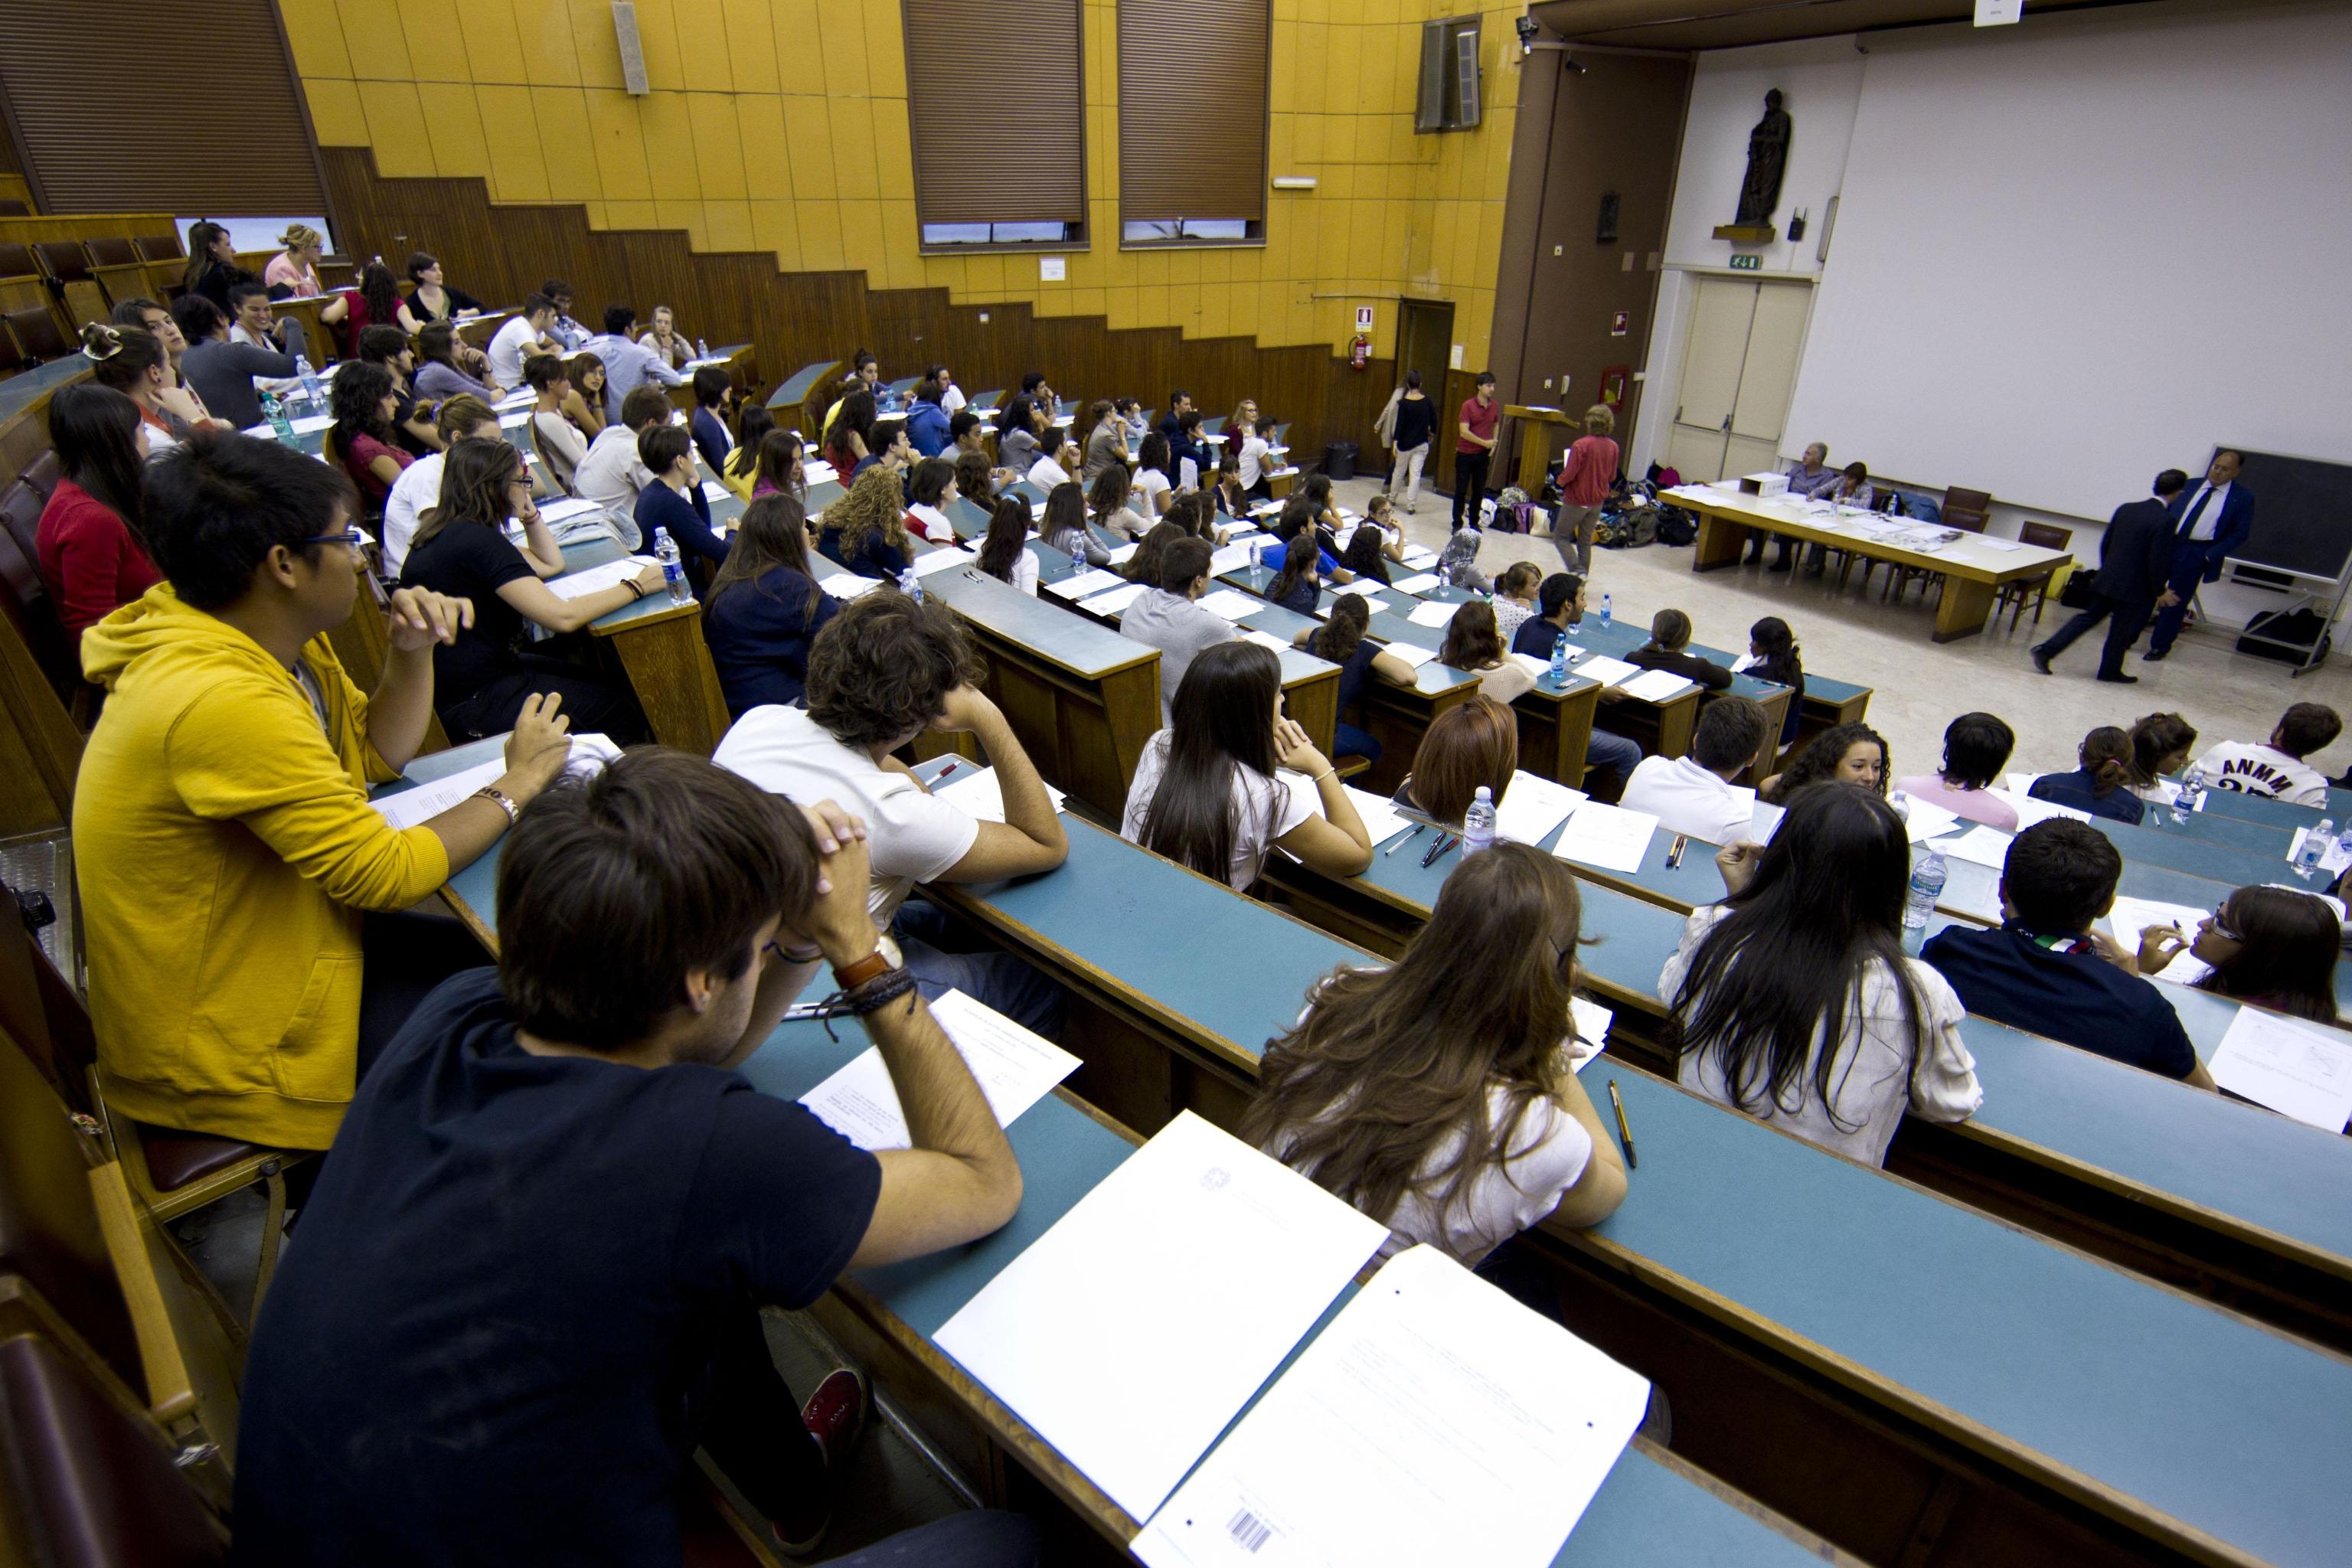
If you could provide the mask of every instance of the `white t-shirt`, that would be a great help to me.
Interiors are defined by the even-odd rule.
[[[1907,1090],[1912,1049],[1894,975],[1882,967],[1864,980],[1860,1017],[1849,1019],[1836,1044],[1833,1106],[1825,1106],[1813,1095],[1811,1066],[1790,1090],[1796,1101],[1769,1104],[1752,1115],[1822,1147],[1871,1165],[1880,1165],[1906,1108],[1931,1121],[1963,1121],[1981,1105],[1982,1092],[1958,1027],[1965,1010],[1944,976],[1923,962],[1907,957],[1904,960],[1919,990],[1927,1037],[1925,1055]],[[1671,1006],[1703,938],[1730,910],[1724,905],[1697,908],[1688,918],[1678,947],[1661,974],[1657,994]],[[1717,1056],[1705,1049],[1685,1056],[1677,1076],[1682,1086],[1738,1110]]]
[[[1252,434],[1243,444],[1239,456],[1239,479],[1244,489],[1254,487],[1263,476],[1270,451],[1270,445],[1264,437]]]
[[[951,545],[957,542],[958,536],[950,521],[940,508],[925,503],[915,503],[908,508],[908,514],[921,522],[927,538],[932,543]]]
[[[1146,520],[1156,522],[1165,514],[1173,488],[1165,475],[1156,468],[1139,468],[1135,472],[1134,485],[1141,501],[1136,508]]]
[[[573,489],[579,498],[625,516],[633,515],[637,494],[654,477],[637,457],[637,435],[616,422],[606,426],[590,444],[573,476]]]
[[[533,412],[530,426],[534,445],[554,477],[568,493],[576,482],[577,472],[587,453],[590,445],[576,426],[560,412]]]
[[[1037,595],[1039,591],[1039,563],[1036,555],[1024,548],[1016,556],[1013,564],[1013,584],[1033,597]]]
[[[1235,889],[1245,889],[1255,880],[1270,848],[1276,841],[1315,815],[1314,810],[1280,782],[1238,763],[1231,770],[1234,838],[1227,880]],[[1167,762],[1171,731],[1163,728],[1148,741],[1127,797],[1120,836],[1131,842],[1142,844],[1147,816]]]
[[[1655,815],[1664,829],[1720,847],[1748,838],[1754,812],[1754,791],[1730,784],[1690,757],[1649,756],[1637,764],[1622,792],[1622,806]]]
[[[496,332],[486,353],[490,374],[500,388],[518,389],[524,384],[523,364],[526,354],[540,341],[541,333],[530,326],[527,319],[519,316],[509,319]]]
[[[1045,490],[1058,485],[1072,482],[1072,476],[1050,457],[1040,456],[1024,475],[1027,482]]]
[[[389,491],[384,505],[380,549],[387,574],[397,578],[423,512],[438,505],[446,454],[435,450],[411,463],[400,475]]]
[[[943,394],[940,401],[943,412],[950,416],[964,408],[968,400],[959,386],[951,382]]]
[[[2300,805],[2323,806],[2326,804],[2327,779],[2306,763],[2265,744],[2225,741],[2209,750],[2197,763],[2212,786],[2272,798]]]
[[[762,705],[745,713],[724,736],[712,760],[767,790],[807,805],[827,798],[867,824],[871,873],[868,905],[877,925],[887,927],[915,883],[940,879],[968,854],[979,836],[980,820],[928,793],[907,772],[877,765],[864,750],[845,745],[802,709]]]

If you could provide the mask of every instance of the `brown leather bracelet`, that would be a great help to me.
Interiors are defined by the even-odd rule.
[[[866,957],[845,967],[835,966],[833,972],[838,988],[845,993],[851,992],[897,967],[888,956],[878,948]]]

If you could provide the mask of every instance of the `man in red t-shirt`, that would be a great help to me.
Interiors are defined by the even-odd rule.
[[[1620,446],[1612,439],[1613,412],[1607,405],[1596,404],[1584,416],[1585,434],[1570,446],[1559,478],[1562,499],[1554,521],[1553,535],[1566,568],[1590,578],[1594,538],[1599,513],[1616,479],[1621,461]]]
[[[1496,382],[1491,372],[1483,371],[1476,376],[1475,395],[1461,405],[1455,464],[1452,526],[1477,526],[1493,449],[1496,444],[1501,408],[1494,395]]]

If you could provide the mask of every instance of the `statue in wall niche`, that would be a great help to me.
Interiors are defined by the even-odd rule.
[[[1792,126],[1791,117],[1782,109],[1783,94],[1776,88],[1766,94],[1766,113],[1750,132],[1748,163],[1735,221],[1737,225],[1769,226],[1777,205],[1787,161]]]

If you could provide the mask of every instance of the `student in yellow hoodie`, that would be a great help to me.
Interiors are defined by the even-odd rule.
[[[84,634],[84,671],[111,694],[79,768],[73,820],[99,1055],[116,1108],[143,1121],[278,1147],[323,1151],[331,1142],[371,1048],[388,1042],[412,1000],[445,973],[485,956],[446,942],[455,922],[370,923],[420,901],[498,840],[516,813],[562,773],[570,745],[554,698],[530,703],[506,748],[507,772],[490,787],[419,826],[398,831],[367,805],[367,785],[393,779],[422,743],[433,701],[432,648],[473,622],[469,602],[404,588],[392,596],[390,653],[377,690],[363,696],[347,677],[324,635],[350,616],[358,586],[351,485],[336,471],[274,441],[203,433],[148,468],[147,543],[165,580]]]

